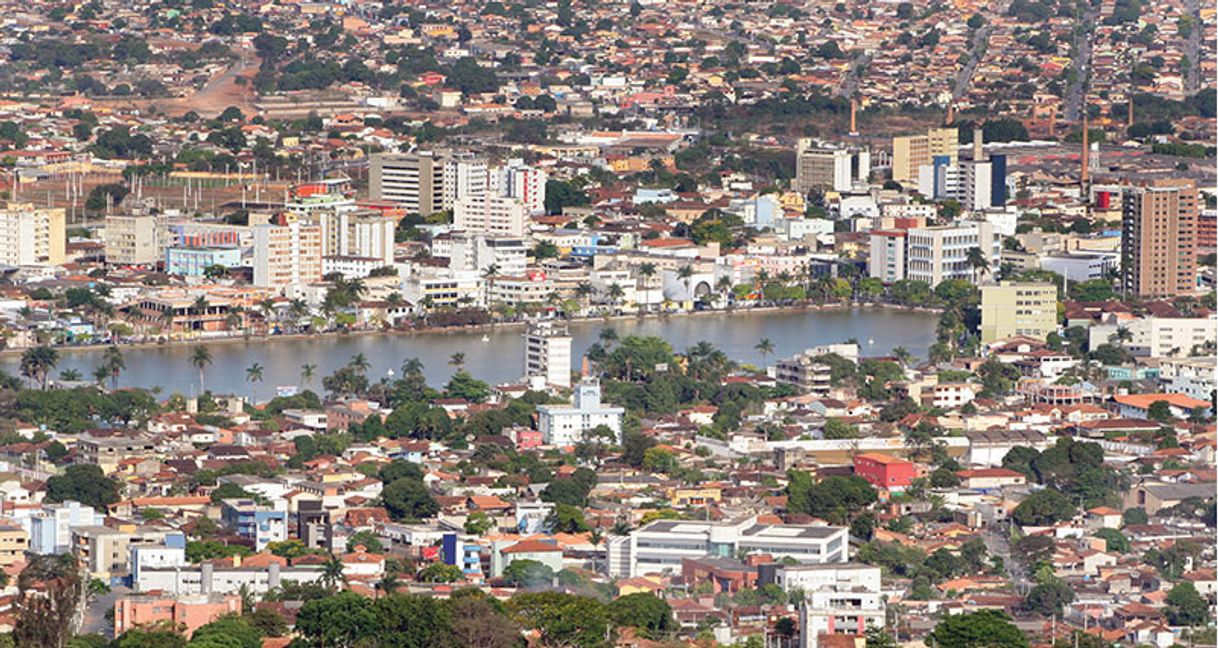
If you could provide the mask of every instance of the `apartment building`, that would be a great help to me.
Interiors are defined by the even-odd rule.
[[[1057,287],[1048,283],[1020,282],[1003,281],[998,284],[981,286],[981,337],[983,344],[1015,336],[1024,336],[1043,340],[1058,328],[1057,307]]]
[[[83,436],[77,440],[78,463],[89,463],[99,466],[106,475],[116,470],[120,462],[126,459],[152,457],[157,455],[156,444],[151,437],[138,435],[125,437]]]
[[[10,520],[0,520],[0,567],[7,567],[24,559],[25,552],[29,546],[29,532],[19,524]]]
[[[541,321],[531,326],[525,334],[524,376],[531,378],[538,378],[546,385],[552,385],[570,388],[571,382],[572,357],[571,353],[572,339],[567,326],[550,321]]]
[[[43,555],[69,553],[71,546],[71,529],[78,527],[103,524],[104,515],[90,507],[75,501],[66,501],[58,504],[48,504],[28,518],[29,548],[32,553]]]
[[[236,499],[228,499],[222,501],[221,518],[224,524],[235,531],[239,536],[254,541],[255,551],[262,551],[269,543],[286,541],[288,537],[286,511],[279,511],[267,506],[260,505],[252,500]]]
[[[282,290],[289,287],[320,281],[323,275],[322,257],[323,253],[323,230],[321,226],[281,218],[278,223],[254,226],[253,264],[254,286]]]
[[[55,266],[64,264],[66,245],[65,211],[61,208],[39,208],[31,203],[8,202],[0,212],[0,265],[17,266]]]
[[[127,595],[119,597],[114,603],[114,636],[119,636],[134,628],[166,624],[181,631],[184,637],[189,638],[195,630],[226,615],[240,615],[242,611],[242,597],[236,593],[223,595],[217,594],[199,594],[180,597],[160,595]]]
[[[743,553],[768,554],[779,560],[787,557],[804,564],[846,562],[849,558],[848,530],[842,527],[775,524],[761,522],[756,515],[722,522],[683,520],[658,520],[632,531],[629,535],[612,538],[608,547],[609,573],[611,577],[632,577],[646,574],[679,573],[683,559],[707,556],[733,557]]]
[[[322,246],[322,256],[355,257],[374,259],[382,266],[394,264],[396,218],[383,215],[379,212],[369,210],[356,212],[350,211],[335,211],[318,214],[317,220],[321,228]]]
[[[995,271],[1000,261],[1001,250],[1000,237],[995,231],[993,224],[983,221],[963,221],[958,224],[909,229],[908,233],[906,254],[907,261],[906,278],[925,282],[934,287],[943,281],[951,279],[960,279],[976,283],[986,275]],[[989,265],[988,270],[975,267],[969,262],[969,249],[980,248],[985,255]]]
[[[528,208],[523,200],[512,196],[483,193],[460,198],[456,201],[453,211],[455,229],[470,233],[512,237],[523,237],[528,229]]]
[[[1201,357],[1179,358],[1165,358],[1160,361],[1160,379],[1165,392],[1185,395],[1194,399],[1212,401],[1218,389],[1218,360],[1213,354]]]
[[[1122,226],[1122,254],[1123,288],[1127,294],[1148,297],[1168,297],[1193,294],[1196,290],[1196,248],[1198,205],[1198,194],[1193,180],[1162,180],[1151,184],[1126,190],[1123,195]]]
[[[505,164],[494,169],[491,175],[490,192],[518,199],[523,205],[527,215],[545,214],[546,185],[547,175],[543,170],[531,167],[521,159],[510,159]]]
[[[112,214],[106,216],[104,238],[106,261],[111,264],[130,265],[151,265],[162,259],[157,238],[160,229],[157,216],[149,214]]]
[[[1218,344],[1218,314],[1200,318],[1171,318],[1150,316],[1126,322],[1114,320],[1090,327],[1088,331],[1091,348],[1116,341],[1116,335],[1121,328],[1127,330],[1130,337],[1122,343],[1124,348],[1135,356],[1160,358],[1177,357],[1204,353],[1207,345]]]
[[[449,251],[449,267],[456,271],[475,271],[480,273],[493,269],[496,274],[515,275],[524,275],[527,271],[527,262],[529,251],[528,243],[523,238],[513,237],[499,237],[477,234],[457,233],[452,236]]]
[[[601,391],[599,383],[593,380],[585,380],[576,386],[572,405],[537,405],[538,427],[546,444],[561,447],[572,446],[582,441],[585,434],[602,425],[609,429],[615,437],[610,441],[620,444],[622,440],[621,422],[625,411],[624,408],[606,405],[601,403]]]
[[[956,128],[938,128],[929,130],[923,135],[893,137],[892,174],[894,181],[901,183],[917,182],[920,168],[930,164],[935,156],[946,156],[948,165],[955,166],[958,160],[959,135]]]
[[[870,235],[870,250],[868,260],[868,272],[870,277],[880,279],[886,283],[891,283],[905,279],[907,231],[901,230],[873,230]]]
[[[378,153],[371,156],[369,168],[369,194],[372,201],[386,201],[398,203],[409,213],[426,216],[444,209],[445,194],[444,189],[445,158],[440,154],[429,152],[416,152],[403,154],[390,154]]]

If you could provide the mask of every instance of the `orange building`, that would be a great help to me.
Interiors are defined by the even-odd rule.
[[[198,628],[228,614],[240,614],[242,609],[241,597],[235,594],[223,595],[218,594],[183,596],[161,596],[147,594],[121,597],[115,601],[114,618],[114,631],[116,637],[133,628],[166,622],[179,629],[188,637]]]

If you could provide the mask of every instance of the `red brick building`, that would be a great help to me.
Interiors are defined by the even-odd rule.
[[[855,474],[862,477],[879,489],[891,491],[902,491],[909,486],[917,474],[916,466],[913,462],[883,454],[875,453],[865,453],[856,456],[854,460],[854,470]]]

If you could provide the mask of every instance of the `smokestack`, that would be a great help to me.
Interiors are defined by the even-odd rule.
[[[858,136],[857,121],[857,100],[852,98],[850,106],[850,124],[849,135],[854,136]]]
[[[1131,91],[1127,104],[1127,128],[1132,126],[1134,123],[1134,104],[1133,95]]]
[[[1088,122],[1087,107],[1084,101],[1082,108],[1083,112],[1082,131],[1082,145],[1081,168],[1080,184],[1085,188],[1088,181],[1089,167],[1089,143]]]
[[[945,125],[950,126],[954,121],[954,102],[950,102],[948,106],[946,121]]]
[[[979,127],[975,127],[973,130],[973,161],[983,161],[983,130]]]

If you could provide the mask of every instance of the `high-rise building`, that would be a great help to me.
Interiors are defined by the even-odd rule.
[[[1057,287],[1050,283],[1004,281],[994,285],[981,286],[981,341],[987,343],[1016,336],[1028,337],[1045,340],[1049,333],[1057,331]]]
[[[571,387],[571,353],[572,339],[566,327],[549,321],[542,321],[530,327],[525,336],[525,376],[529,378],[539,378],[547,385]]]
[[[948,165],[955,166],[958,160],[958,151],[959,141],[957,128],[937,128],[928,130],[925,135],[901,136],[893,137],[892,175],[894,180],[901,183],[913,182],[918,180],[919,169],[923,166],[930,164],[935,156],[948,156]]]
[[[961,163],[963,173],[960,184],[960,195],[958,199],[965,210],[976,211],[985,210],[993,207],[993,163],[988,160],[974,160]]]
[[[995,233],[993,224],[982,221],[964,221],[956,224],[940,226],[909,229],[906,253],[906,279],[926,282],[933,287],[947,279],[961,279],[976,283],[984,276],[995,272],[999,264],[1001,251],[1000,236]],[[969,249],[980,248],[988,264],[986,269],[973,266],[969,259]]]
[[[104,241],[107,264],[136,265],[153,264],[163,258],[157,240],[159,228],[158,216],[150,214],[113,214],[106,216]]]
[[[63,264],[65,260],[66,243],[65,212],[63,208],[38,208],[30,203],[9,202],[0,212],[0,264],[14,266],[53,266]]]
[[[484,158],[467,153],[449,154],[445,159],[442,184],[442,209],[453,209],[458,199],[463,197],[485,193],[489,182],[489,170],[488,161]]]
[[[907,231],[901,230],[872,230],[870,240],[870,249],[868,261],[869,277],[880,279],[887,284],[905,279]]]
[[[323,256],[350,256],[376,259],[385,266],[394,263],[394,255],[396,220],[393,216],[382,216],[379,212],[369,211],[360,212],[341,211],[319,214],[318,220],[322,229]]]
[[[621,443],[622,439],[621,423],[625,408],[602,404],[601,399],[601,391],[599,383],[593,380],[586,380],[575,386],[572,405],[545,404],[537,406],[538,429],[542,434],[543,442],[549,445],[562,447],[574,445],[584,440],[586,434],[601,426],[607,427],[613,438],[605,440],[611,443]]]
[[[407,212],[426,216],[444,209],[444,182],[446,161],[441,155],[430,152],[417,152],[405,154],[373,154],[370,161],[369,188],[371,200],[400,203]]]
[[[1162,180],[1125,191],[1123,200],[1122,245],[1123,288],[1129,295],[1167,297],[1194,293],[1196,286],[1196,247],[1198,204],[1197,191],[1193,180]]]
[[[528,209],[522,199],[511,196],[482,193],[459,198],[454,206],[454,228],[466,232],[501,236],[518,237],[524,236],[527,229],[528,217]]]
[[[856,182],[865,182],[870,172],[870,154],[866,148],[840,148],[805,138],[799,140],[796,152],[796,170],[795,189],[801,193],[806,193],[814,189],[838,191],[849,191]]]
[[[277,223],[259,224],[253,228],[254,234],[254,285],[263,288],[283,289],[291,286],[320,281],[323,275],[322,264],[322,226],[307,224],[298,221],[288,221],[280,216]]]
[[[545,213],[546,183],[547,177],[545,171],[526,165],[522,159],[511,159],[505,165],[495,168],[491,178],[491,193],[515,198],[521,200],[527,214],[532,215]]]

